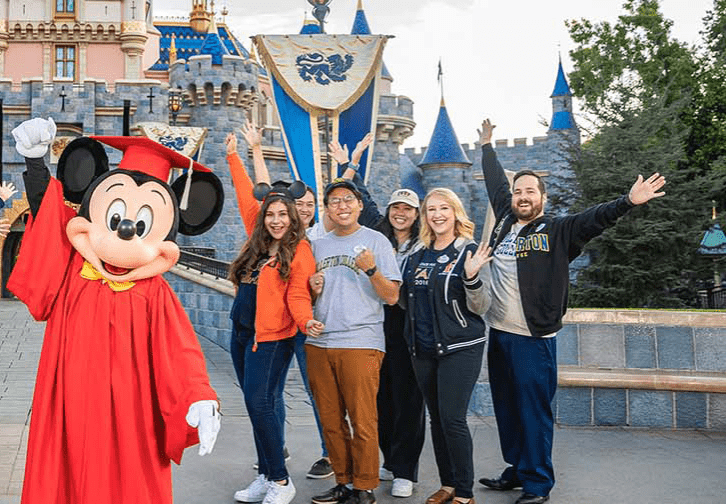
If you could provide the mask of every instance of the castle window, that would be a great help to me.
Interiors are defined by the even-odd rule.
[[[75,12],[75,0],[56,0],[55,3],[56,5],[55,10],[57,16],[66,17],[70,17],[74,16]]]
[[[75,79],[76,57],[76,50],[75,46],[56,46],[55,51],[55,78],[68,78]]]

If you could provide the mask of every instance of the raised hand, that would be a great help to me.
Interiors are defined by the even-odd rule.
[[[358,142],[356,146],[351,155],[351,163],[358,165],[362,156],[363,152],[370,146],[374,138],[372,132],[369,132],[362,140]]]
[[[349,160],[349,155],[347,146],[342,147],[337,140],[333,140],[333,141],[329,143],[329,155],[339,164],[346,164]]]
[[[493,135],[493,131],[496,126],[491,123],[490,119],[486,118],[482,123],[481,129],[477,129],[480,138],[479,139],[480,145],[484,145],[490,143]]]
[[[657,173],[653,173],[648,179],[644,180],[642,175],[638,175],[638,178],[631,188],[628,195],[631,202],[636,205],[644,204],[652,199],[665,195],[665,192],[658,192],[666,183],[665,177]]]
[[[45,119],[39,118],[35,118],[23,122],[11,131],[16,143],[16,150],[23,156],[29,158],[39,158],[45,155],[56,134],[56,126],[52,118]]]
[[[231,155],[237,151],[237,138],[234,133],[230,133],[225,137],[226,151],[227,155]]]
[[[258,128],[254,122],[252,122],[248,119],[246,119],[245,124],[241,127],[241,131],[244,138],[250,148],[261,145],[262,141],[262,136],[260,128]]]
[[[0,197],[3,201],[7,201],[11,196],[17,192],[17,191],[13,183],[5,181],[4,180],[0,186]]]
[[[464,267],[466,279],[472,279],[478,274],[483,265],[489,262],[494,258],[491,255],[491,249],[483,239],[482,241],[473,255],[471,251],[467,251]]]

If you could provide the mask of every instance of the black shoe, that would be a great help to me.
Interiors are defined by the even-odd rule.
[[[343,484],[337,484],[335,487],[322,494],[312,497],[311,501],[315,504],[336,504],[346,500],[353,495],[353,491]]]
[[[482,478],[478,481],[483,485],[493,490],[502,491],[506,491],[518,488],[522,488],[522,483],[517,480],[506,480],[500,477],[496,479]]]
[[[376,504],[376,499],[373,490],[362,490],[354,489],[352,494],[345,502],[345,504]]]
[[[524,491],[514,504],[542,504],[549,500],[549,495],[541,496],[525,492]]]
[[[283,452],[285,462],[289,461],[290,459],[291,458],[287,448],[285,446]],[[252,468],[257,471],[259,468],[259,461],[257,461],[253,464]]]
[[[310,479],[322,479],[327,478],[333,475],[334,473],[332,466],[327,458],[323,457],[317,461],[313,464],[308,472],[307,471],[306,477]]]

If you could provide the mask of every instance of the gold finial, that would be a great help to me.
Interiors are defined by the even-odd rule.
[[[440,107],[445,107],[445,101],[443,96],[441,96]]]
[[[171,39],[169,53],[169,64],[171,64],[175,61],[177,60],[177,52],[175,42],[176,35],[172,32]]]
[[[716,218],[716,201],[714,200],[712,200],[712,220],[715,220]]]
[[[210,22],[210,14],[207,10],[207,0],[193,0],[193,9],[190,15],[190,25],[193,30],[198,33],[207,33]]]
[[[358,0],[357,6],[357,10],[363,10],[362,0]]]

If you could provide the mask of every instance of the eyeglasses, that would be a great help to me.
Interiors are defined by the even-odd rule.
[[[350,194],[342,198],[332,198],[328,200],[328,204],[331,208],[335,208],[339,207],[341,203],[345,203],[348,206],[352,204],[357,199],[355,195]]]

